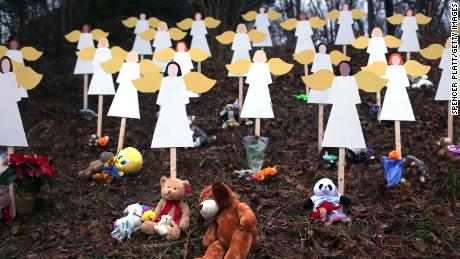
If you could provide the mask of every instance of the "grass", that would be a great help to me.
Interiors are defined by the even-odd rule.
[[[460,197],[460,172],[456,172],[453,167],[454,166],[449,166],[446,172],[439,175],[434,176],[430,182],[433,190],[436,193],[441,193],[453,199],[454,200],[458,200]]]

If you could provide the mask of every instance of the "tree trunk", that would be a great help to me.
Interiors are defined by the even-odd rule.
[[[368,33],[370,37],[372,32],[372,31],[375,26],[375,18],[374,5],[374,1],[372,0],[367,0],[368,8]]]
[[[394,13],[393,0],[385,0],[385,11],[386,17],[389,17],[393,15]],[[394,35],[395,31],[395,26],[390,23],[386,22],[387,29],[386,34],[389,35]]]

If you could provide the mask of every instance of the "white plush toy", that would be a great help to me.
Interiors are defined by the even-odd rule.
[[[160,235],[162,236],[167,234],[169,231],[169,227],[170,229],[173,225],[173,220],[171,216],[167,215],[162,215],[161,218],[160,222],[154,226],[155,231]]]
[[[114,224],[114,229],[111,234],[112,237],[120,242],[124,240],[125,238],[130,239],[132,233],[140,230],[142,223],[142,219],[143,209],[141,205],[137,203],[138,204],[133,204],[128,206],[123,212],[126,216],[122,218],[116,220]]]
[[[433,86],[433,84],[432,82],[428,80],[428,76],[426,75],[422,75],[424,76],[413,78],[411,77],[409,78],[412,83],[411,86],[411,88],[428,88]]]

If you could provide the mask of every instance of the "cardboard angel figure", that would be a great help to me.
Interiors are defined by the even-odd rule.
[[[109,34],[99,29],[91,30],[90,25],[84,24],[81,31],[75,30],[65,35],[65,37],[68,41],[73,43],[78,42],[77,46],[77,50],[82,50],[89,47],[94,47],[94,41],[98,41],[100,38],[106,38]],[[78,75],[83,74],[84,78],[83,91],[84,89],[83,98],[83,110],[88,109],[88,98],[87,94],[88,88],[88,74],[92,74],[94,70],[94,67],[91,60],[84,60],[78,57],[74,71],[74,74]]]
[[[183,39],[186,35],[186,33],[177,28],[172,28],[168,30],[168,26],[166,22],[159,21],[157,28],[157,30],[154,35],[153,47],[155,48],[153,57],[152,59],[153,63],[163,68],[163,72],[165,67],[168,62],[161,61],[155,58],[155,54],[159,53],[161,51],[172,47],[172,43],[171,40],[178,41]]]
[[[375,62],[379,61],[387,63],[386,55],[388,52],[388,48],[396,48],[400,46],[402,42],[400,39],[398,39],[391,35],[383,36],[382,30],[377,27],[372,30],[372,34],[370,38],[366,36],[361,36],[352,42],[352,46],[358,49],[362,49],[367,48],[367,52],[369,55],[367,65],[369,65]],[[377,104],[380,109],[381,107],[381,96],[379,90],[376,95]]]
[[[278,20],[283,15],[273,10],[269,10],[266,14],[266,9],[260,6],[258,14],[256,11],[250,11],[242,15],[243,19],[247,21],[254,21],[254,27],[260,32],[268,35],[264,41],[256,42],[252,45],[255,47],[269,47],[273,46],[273,45],[269,29],[270,25],[270,21]]]
[[[235,74],[243,74],[247,73],[246,84],[248,84],[249,88],[245,98],[240,118],[256,118],[255,136],[260,136],[260,118],[274,118],[271,99],[269,89],[269,84],[272,84],[271,73],[275,75],[282,75],[287,73],[292,69],[293,65],[289,64],[278,58],[273,58],[268,61],[265,52],[262,50],[258,50],[254,55],[252,64],[248,59],[242,59],[226,66],[229,71]]]
[[[140,91],[146,93],[153,93],[159,90],[156,104],[160,105],[160,110],[152,141],[151,148],[170,148],[171,156],[171,177],[176,178],[176,147],[194,147],[193,139],[189,121],[186,112],[186,106],[189,102],[188,92],[201,93],[207,92],[215,85],[216,81],[212,80],[197,72],[190,72],[185,75],[182,74],[180,65],[176,62],[169,62],[163,75],[150,71],[145,72],[141,71],[143,77],[138,80],[133,81],[134,86]]]
[[[28,145],[22,121],[17,102],[21,101],[21,97],[18,91],[19,84],[27,90],[34,89],[42,79],[42,75],[34,72],[31,68],[20,65],[14,66],[11,58],[5,56],[0,59],[0,122],[0,146],[7,146],[8,150],[8,154],[14,154],[14,146],[27,147]],[[10,208],[12,217],[15,217],[16,213],[15,208],[15,195],[14,186],[12,183],[9,187],[10,202],[11,206]]]
[[[408,75],[415,76],[421,76],[427,73],[430,69],[430,67],[421,64],[413,60],[409,60],[404,64],[402,57],[399,53],[393,53],[389,58],[389,64],[387,67],[386,63],[379,61],[361,69],[371,71],[379,75],[388,80],[387,89],[379,118],[379,120],[387,120],[395,122],[395,135],[396,149],[401,155],[400,121],[415,121],[415,119],[409,97],[406,88],[410,86]]]
[[[342,4],[342,11],[335,10],[335,9],[331,11],[326,14],[326,18],[329,20],[334,20],[338,19],[339,28],[336,36],[335,45],[343,45],[343,53],[346,54],[346,46],[351,44],[354,39],[355,39],[353,27],[354,19],[363,19],[367,14],[358,9],[349,10],[349,4]]]
[[[453,116],[451,112],[451,105],[452,69],[452,59],[451,38],[449,37],[446,41],[445,45],[443,46],[439,44],[433,44],[425,49],[421,49],[420,53],[423,57],[427,59],[434,60],[441,58],[440,62],[439,67],[442,71],[435,97],[435,101],[447,101],[448,109],[448,117],[447,122],[448,126],[447,135],[448,138],[453,141]]]
[[[154,72],[158,72],[162,69],[155,65],[149,60],[145,59],[139,63],[138,53],[135,50],[128,53],[125,63],[123,60],[114,60],[103,65],[104,69],[109,72],[120,70],[116,81],[119,85],[114,98],[108,112],[108,116],[117,117],[121,117],[121,124],[117,150],[121,150],[123,148],[126,123],[126,118],[140,119],[140,116],[137,90],[133,85],[132,81],[140,78],[142,69],[143,70]]]
[[[340,76],[336,77],[329,69],[322,69],[311,75],[303,77],[303,81],[313,89],[320,90],[330,88],[328,100],[332,107],[321,147],[330,147],[339,148],[339,168],[338,175],[339,189],[340,193],[344,193],[345,148],[365,148],[366,146],[356,105],[361,103],[359,92],[358,88],[370,92],[374,92],[384,86],[387,81],[381,78],[377,75],[368,71],[361,71],[351,77],[351,67],[348,61],[343,61],[338,65]]]
[[[220,25],[220,21],[215,19],[212,17],[206,17],[203,21],[203,17],[201,13],[197,12],[194,16],[194,20],[187,18],[176,24],[181,30],[190,30],[190,34],[192,37],[191,48],[196,48],[200,49],[209,55],[210,58],[212,52],[210,51],[206,36],[208,33],[206,28],[215,28]]]
[[[315,73],[320,70],[325,69],[333,72],[332,64],[337,66],[340,62],[345,61],[350,61],[350,57],[343,55],[340,51],[334,50],[327,54],[327,47],[325,43],[320,43],[318,46],[318,53],[312,50],[305,50],[299,53],[294,55],[294,59],[300,63],[306,66],[312,63],[312,73]],[[328,100],[329,94],[329,89],[321,90],[311,89],[310,91],[308,85],[306,85],[306,90],[308,97],[308,103],[313,103],[319,105],[318,114],[318,150],[321,151],[321,147],[324,131],[323,132],[324,108],[324,104],[329,104]]]
[[[219,42],[223,44],[228,44],[232,43],[231,48],[233,52],[231,63],[233,63],[241,59],[245,59],[250,60],[251,42],[261,42],[267,38],[267,35],[260,32],[255,29],[253,29],[248,33],[246,26],[243,24],[238,24],[236,31],[236,33],[232,31],[227,31],[216,37]],[[241,108],[243,104],[243,78],[247,74],[238,75],[232,74],[230,71],[228,74],[229,77],[239,77],[239,96],[238,101]]]
[[[401,38],[402,42],[398,49],[398,52],[407,52],[407,59],[410,59],[410,52],[420,52],[420,47],[417,34],[418,24],[424,25],[429,23],[431,20],[431,18],[420,13],[414,16],[413,17],[413,12],[411,9],[407,9],[405,18],[402,14],[396,14],[390,17],[387,17],[387,21],[394,25],[402,24],[401,26],[402,34]]]
[[[119,71],[115,69],[112,70],[108,69],[104,69],[105,65],[115,62],[121,63],[128,53],[117,46],[110,48],[107,38],[101,38],[98,43],[97,50],[93,47],[89,47],[77,52],[78,57],[83,60],[91,60],[94,67],[94,72],[89,87],[88,95],[94,95],[98,96],[98,106],[97,135],[100,139],[102,136],[102,128],[103,106],[103,95],[115,95],[115,89],[112,74]]]
[[[151,55],[153,54],[151,45],[150,41],[152,40],[154,36],[155,30],[149,27],[156,27],[158,24],[158,18],[152,17],[147,20],[146,15],[142,13],[139,15],[139,19],[135,17],[131,17],[124,20],[122,20],[123,25],[129,28],[134,28],[135,39],[133,45],[132,50],[136,51],[143,59],[143,55]]]
[[[319,18],[315,16],[309,19],[306,13],[302,12],[298,15],[298,19],[291,18],[279,24],[282,28],[287,30],[291,30],[295,29],[295,35],[297,39],[296,46],[294,54],[299,53],[305,50],[311,50],[315,51],[315,47],[314,43],[312,39],[313,32],[313,28],[319,28],[323,27],[326,23],[326,21]]]
[[[24,60],[30,61],[34,61],[41,57],[43,53],[37,50],[33,47],[28,46],[20,48],[19,42],[15,40],[11,40],[9,44],[9,48],[4,46],[0,46],[0,57],[4,56],[8,56],[12,61],[17,63],[22,66],[25,66]],[[18,90],[21,98],[28,98],[27,90],[19,85]]]
[[[201,49],[195,48],[189,50],[185,42],[182,41],[177,43],[175,51],[170,48],[165,49],[155,54],[155,58],[161,61],[166,62],[173,61],[179,64],[181,68],[181,74],[186,75],[194,69],[194,66],[192,60],[198,62],[198,64],[203,61],[209,57],[206,52],[202,51]],[[196,93],[189,91],[189,97],[198,97],[200,96]]]

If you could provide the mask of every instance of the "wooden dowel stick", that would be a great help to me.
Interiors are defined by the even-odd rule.
[[[396,151],[398,151],[402,158],[401,145],[401,140],[400,125],[400,121],[396,121],[394,122],[395,126],[395,139]]]
[[[144,55],[140,55],[140,60],[143,60],[144,59]]]
[[[448,134],[447,134],[449,139],[453,141],[453,116],[451,112],[451,101],[449,101],[448,104]]]
[[[14,183],[13,183],[9,185],[9,189],[10,205],[10,213],[12,218],[15,218],[16,214],[16,210],[15,195],[15,191],[16,191]],[[14,154],[14,147],[8,147],[7,150],[8,155]]]
[[[177,165],[176,163],[177,159],[176,148],[170,148],[170,178],[175,179],[177,174]]]
[[[200,74],[201,72],[201,62],[198,62],[197,65],[197,70]]]
[[[100,139],[102,136],[102,126],[103,108],[103,95],[99,95],[98,106],[98,111],[97,128],[97,135]]]
[[[345,192],[345,180],[344,182],[345,174],[345,149],[344,147],[340,147],[339,149],[338,174],[338,188],[341,195],[342,193],[342,196]]]
[[[239,97],[238,99],[240,107],[240,111],[242,110],[243,104],[243,77],[239,77]]]
[[[347,45],[343,45],[343,54],[346,55],[347,49]]]
[[[260,136],[261,126],[260,118],[256,118],[255,121],[255,134],[256,136]]]
[[[126,118],[121,118],[121,122],[119,135],[118,146],[117,151],[121,151],[119,150],[123,149],[125,133],[126,125]]]
[[[305,76],[307,76],[309,72],[308,69],[308,64],[305,64],[304,66]],[[306,84],[306,95],[309,96],[309,88]]]
[[[84,74],[84,78],[83,93],[83,109],[87,109],[88,107],[88,74]]]
[[[324,106],[323,104],[319,104],[318,117],[318,152],[321,152],[323,136],[324,132],[323,129],[324,111]]]
[[[381,92],[379,89],[376,93],[376,102],[380,109],[381,105]]]
[[[406,62],[410,60],[411,59],[411,55],[410,52],[407,52],[406,55]]]

